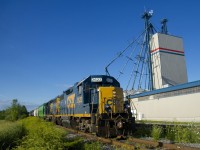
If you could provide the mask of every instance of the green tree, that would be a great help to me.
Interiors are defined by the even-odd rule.
[[[20,117],[20,119],[24,118],[28,116],[28,112],[25,106],[23,106],[25,105],[21,106],[19,111]]]
[[[1,110],[3,111],[0,111],[0,120],[4,120],[5,118],[5,110]]]
[[[9,108],[5,110],[6,117],[5,118],[6,120],[15,121],[19,119],[24,118],[28,116],[28,113],[26,107],[24,105],[22,106],[19,104],[17,99],[13,99],[11,106],[10,108],[9,106]]]

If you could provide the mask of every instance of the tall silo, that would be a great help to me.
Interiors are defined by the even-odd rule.
[[[186,64],[185,59],[185,55],[183,47],[183,42],[182,38],[166,34],[160,33],[155,33],[151,38],[150,42],[151,56],[152,64],[153,84],[153,88],[155,89],[159,89],[165,87],[171,86],[183,83],[185,83],[188,81],[187,76]]]

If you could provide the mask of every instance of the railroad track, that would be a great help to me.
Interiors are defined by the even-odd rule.
[[[186,146],[181,145],[177,144],[168,144],[166,143],[153,141],[141,139],[130,137],[126,139],[128,140],[113,139],[115,138],[110,139],[106,138],[98,137],[97,136],[90,133],[87,133],[73,129],[69,128],[67,128],[59,126],[59,127],[64,129],[72,133],[78,134],[84,137],[97,141],[99,141],[105,144],[114,145],[114,146],[123,148],[127,150],[142,149],[154,149],[177,150],[199,150],[199,148],[197,148]]]

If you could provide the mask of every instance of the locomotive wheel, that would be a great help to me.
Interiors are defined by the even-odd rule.
[[[71,118],[70,123],[71,128],[78,130],[79,130],[79,124],[76,119],[77,118]]]

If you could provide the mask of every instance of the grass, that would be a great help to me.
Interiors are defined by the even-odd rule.
[[[191,124],[187,126],[180,126],[176,125],[174,126],[167,126],[166,129],[167,129],[165,135],[166,138],[172,141],[179,143],[200,143],[200,128],[197,126],[193,124]]]
[[[146,126],[145,123],[143,121],[144,125],[143,125],[139,128],[138,128],[134,134],[135,137],[150,137],[157,141],[161,139],[163,139],[171,141],[173,143],[200,143],[200,128],[199,123],[189,123],[185,124],[185,122],[183,127],[182,125],[184,123],[180,123],[174,122],[176,123],[169,122],[171,123],[167,122],[165,127],[156,124],[159,122],[154,122],[155,124],[154,124],[150,127],[151,126]],[[161,124],[165,124],[165,123],[161,123]]]
[[[158,141],[159,140],[161,136],[163,131],[162,127],[155,125],[154,125],[152,129],[151,135],[155,141]]]
[[[16,146],[19,141],[25,134],[24,128],[22,124],[23,123],[17,122],[2,121],[1,119],[0,124],[0,149],[7,149],[5,148]]]
[[[37,149],[42,150],[64,150],[62,149],[69,150],[76,150],[74,149],[83,150],[92,150],[92,149],[96,150],[100,150],[100,143],[87,141],[85,142],[83,138],[79,137],[71,138],[67,138],[67,134],[68,134],[65,130],[54,125],[53,123],[44,121],[44,120],[34,117],[28,117],[28,118],[21,120],[20,123],[22,123],[24,127],[26,132],[26,136],[23,137],[20,144],[14,149],[19,150],[33,150]]]
[[[46,150],[47,149],[55,150],[64,149],[64,138],[67,133],[63,130],[59,128],[56,128],[54,124],[49,122],[45,122],[44,120],[34,117],[30,117],[19,121],[24,125],[26,132],[26,137],[25,135],[21,141],[21,142],[20,146],[16,147],[17,150],[34,149]]]
[[[85,143],[84,146],[84,150],[101,150],[101,148],[102,144],[98,142],[92,142],[88,143]]]

